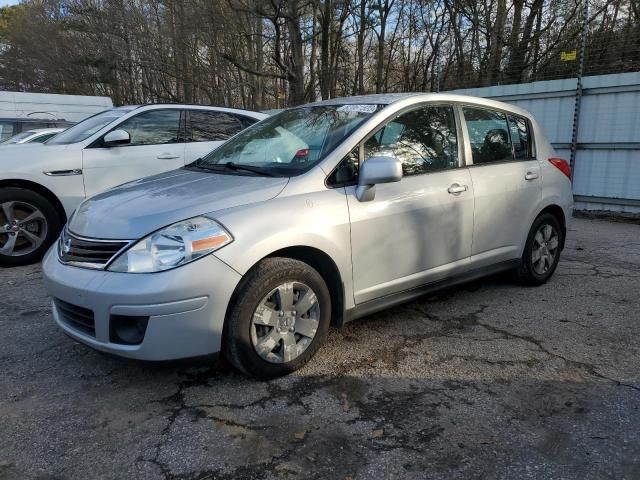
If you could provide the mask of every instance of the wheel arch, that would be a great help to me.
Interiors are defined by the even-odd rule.
[[[296,245],[294,246],[289,246],[275,250],[259,259],[248,269],[244,276],[245,277],[262,261],[267,258],[282,257],[298,260],[307,264],[316,270],[322,277],[328,287],[331,298],[332,309],[331,326],[342,326],[345,320],[345,288],[339,268],[334,260],[329,254],[318,248],[305,245]],[[232,298],[227,307],[227,314],[225,317],[225,323],[233,304],[237,301],[236,293],[241,287],[244,282],[240,281],[234,291]]]
[[[561,245],[561,249],[564,249],[565,242],[567,230],[567,224],[564,211],[559,205],[555,204],[550,204],[545,207],[537,214],[535,218],[538,218],[541,214],[549,213],[557,218],[560,224],[561,228],[562,238]]]
[[[51,202],[59,217],[61,224],[64,225],[67,221],[67,216],[64,208],[61,202],[55,194],[46,187],[36,182],[22,179],[2,179],[0,182],[0,188],[12,187],[30,190],[41,195]]]

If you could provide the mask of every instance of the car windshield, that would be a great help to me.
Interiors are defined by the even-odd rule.
[[[34,132],[22,132],[2,142],[0,142],[0,144],[16,144],[21,141],[32,135],[33,135]]]
[[[216,170],[225,170],[229,173],[249,173],[277,176],[295,176],[307,171],[315,165],[348,136],[364,121],[380,109],[382,105],[327,105],[321,106],[302,107],[285,111],[262,121],[240,133],[220,147],[192,164],[191,167]]]
[[[48,145],[65,145],[79,142],[86,139],[106,126],[124,115],[130,112],[133,108],[116,108],[116,109],[105,111],[97,114],[86,119],[53,137],[44,144]]]

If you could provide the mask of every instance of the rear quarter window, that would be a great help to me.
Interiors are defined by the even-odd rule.
[[[525,118],[512,114],[508,114],[508,118],[512,143],[513,143],[515,159],[518,160],[523,160],[530,159],[534,157],[532,144],[532,140],[530,122]]]

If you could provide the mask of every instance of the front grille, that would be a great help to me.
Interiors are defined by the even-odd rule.
[[[75,236],[66,229],[64,229],[58,244],[58,251],[59,257],[62,262],[90,268],[101,269],[119,252],[128,245],[129,241],[119,240],[102,240],[82,238]]]
[[[71,327],[84,333],[95,337],[95,324],[94,313],[92,310],[82,307],[74,305],[59,299],[54,299],[54,301],[56,308],[61,320]]]

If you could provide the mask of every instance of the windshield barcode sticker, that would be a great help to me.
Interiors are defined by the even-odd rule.
[[[338,108],[337,107],[337,111],[344,112],[371,113],[373,113],[377,110],[377,105],[353,104],[349,104],[347,105],[343,105]]]

